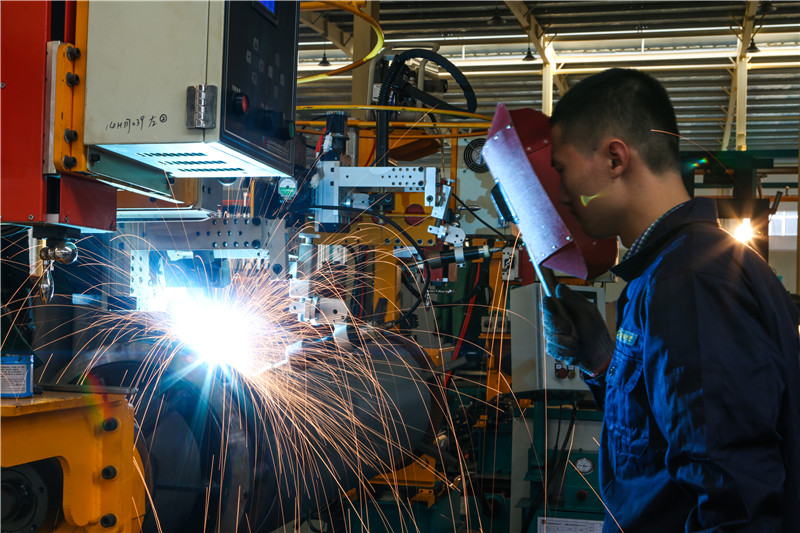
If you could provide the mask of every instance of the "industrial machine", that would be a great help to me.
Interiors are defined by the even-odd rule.
[[[2,2],[2,13],[2,385],[2,531],[272,531],[304,528],[320,531],[440,530],[533,531],[561,520],[584,524],[602,519],[595,466],[599,418],[573,369],[560,369],[542,352],[536,317],[540,287],[527,254],[510,229],[512,217],[480,160],[489,120],[474,114],[474,94],[459,70],[432,51],[415,49],[399,52],[385,68],[377,103],[443,105],[441,83],[425,88],[425,62],[450,72],[467,99],[467,109],[441,106],[436,113],[477,117],[486,127],[433,124],[403,141],[389,125],[400,115],[382,107],[376,132],[338,111],[327,113],[322,124],[295,117],[298,4],[290,2],[89,2]],[[451,168],[419,164],[416,159],[444,146],[439,138],[451,139]],[[313,153],[306,151],[306,136],[320,139]],[[598,305],[603,305],[602,289],[588,287]],[[375,143],[373,154],[357,149]]]

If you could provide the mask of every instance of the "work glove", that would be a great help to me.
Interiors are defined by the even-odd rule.
[[[614,351],[615,344],[608,332],[605,322],[596,305],[577,292],[573,291],[563,284],[556,286],[555,297],[543,297],[542,302],[542,310],[546,353],[559,360],[571,365],[578,365],[586,372],[592,375],[597,375],[606,369]]]

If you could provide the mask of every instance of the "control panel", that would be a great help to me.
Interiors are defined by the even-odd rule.
[[[256,157],[267,157],[272,166],[280,167],[291,161],[291,140],[294,136],[295,83],[296,76],[297,6],[295,2],[242,1],[227,3],[226,11],[222,109],[223,140]],[[282,170],[291,175],[291,167]]]

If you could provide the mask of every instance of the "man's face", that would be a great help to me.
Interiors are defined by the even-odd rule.
[[[613,214],[611,210],[613,200],[610,189],[612,181],[608,173],[608,160],[602,156],[602,151],[594,150],[590,153],[579,149],[573,144],[561,141],[561,125],[556,125],[551,130],[552,142],[551,151],[552,165],[561,177],[559,196],[559,201],[568,206],[582,226],[587,235],[594,238],[603,238],[616,235],[613,225]]]

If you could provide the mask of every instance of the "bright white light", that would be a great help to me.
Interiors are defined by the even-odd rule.
[[[750,222],[750,218],[744,218],[741,223],[734,231],[734,237],[741,242],[746,243],[750,241],[753,237],[753,231]]]
[[[184,289],[170,291],[166,310],[173,334],[190,349],[206,362],[222,366],[227,366],[243,371],[249,369],[255,354],[255,333],[260,329],[257,325],[260,321],[241,306],[235,306],[233,302],[203,295],[195,294]]]

